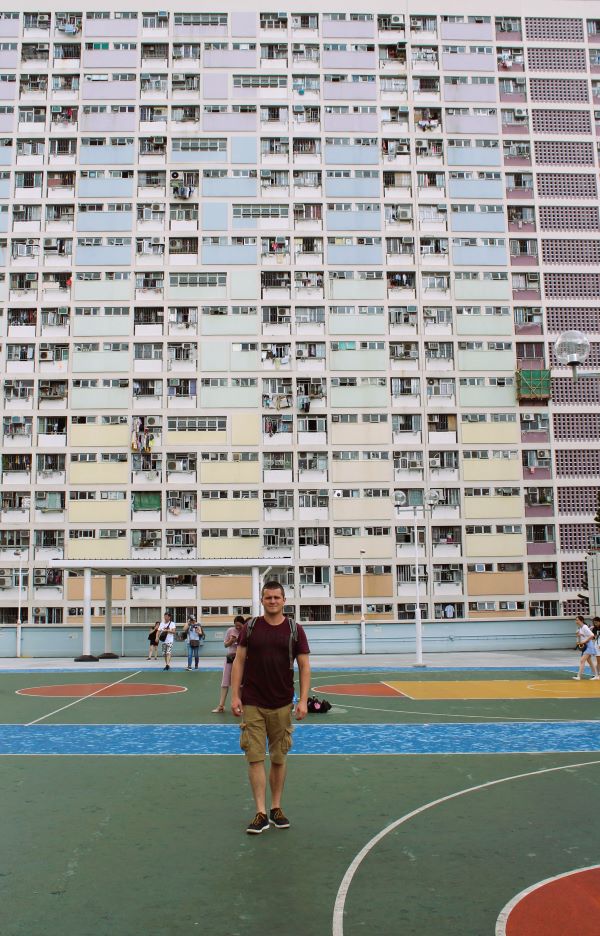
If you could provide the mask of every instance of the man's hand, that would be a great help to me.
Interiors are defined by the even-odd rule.
[[[296,706],[295,713],[295,717],[297,721],[299,721],[305,718],[307,714],[308,709],[307,708],[307,703],[300,700]]]
[[[235,717],[241,717],[243,713],[243,709],[240,697],[232,697],[231,705],[231,709],[232,713]]]

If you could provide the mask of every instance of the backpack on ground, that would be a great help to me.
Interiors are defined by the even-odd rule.
[[[325,698],[320,700],[316,697],[308,697],[307,704],[308,713],[313,714],[324,714],[331,710],[332,706]]]

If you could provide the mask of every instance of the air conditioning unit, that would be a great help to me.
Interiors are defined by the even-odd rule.
[[[37,617],[41,617],[44,613],[44,609],[40,607],[34,607],[32,610],[34,616]]]
[[[440,468],[441,466],[441,458],[439,457],[434,457],[429,459],[429,467],[432,468]]]
[[[51,351],[47,350],[40,350],[39,355],[40,360],[44,360],[47,361],[52,360],[52,355]]]
[[[418,349],[414,348],[409,350],[408,357],[411,359],[418,359],[419,355]]]
[[[146,419],[146,426],[151,427],[159,425],[159,420],[160,418],[156,416],[148,416]]]
[[[521,417],[524,421],[532,421],[536,418],[534,413],[523,413],[522,412]]]
[[[397,220],[410,220],[412,217],[412,212],[410,208],[402,208],[397,211],[396,216]]]
[[[333,497],[337,499],[342,498],[343,496],[343,491],[339,489],[337,489],[333,491]]]
[[[47,584],[46,577],[46,572],[38,570],[34,570],[34,586],[44,586]]]
[[[177,469],[177,462],[173,460],[169,460],[171,461],[167,461],[167,470],[170,471],[176,471]]]
[[[420,469],[422,464],[418,461],[409,461],[408,465],[409,469]]]
[[[485,572],[485,564],[483,563],[476,563],[474,567],[475,572],[480,573]]]
[[[306,353],[305,350],[301,349],[297,349],[296,353],[296,357],[297,359],[301,359],[306,357]]]
[[[154,203],[150,206],[152,211],[159,211],[164,210],[164,206],[162,204],[158,203]]]
[[[550,450],[546,450],[545,449],[541,450],[537,450],[536,454],[538,458],[543,458],[543,459],[551,457],[550,456]]]
[[[391,15],[390,17],[390,21],[392,25],[402,25],[404,21],[404,19],[403,15]]]
[[[518,118],[522,118],[525,119],[528,117],[528,113],[527,109],[519,108],[515,108],[514,111],[514,116]]]
[[[5,576],[0,576],[0,589],[4,589],[11,588],[12,586],[12,581],[9,577]]]
[[[170,176],[172,180],[180,180],[182,177],[182,173],[178,171],[171,171],[171,172]]]

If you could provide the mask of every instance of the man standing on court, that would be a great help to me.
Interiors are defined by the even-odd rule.
[[[263,586],[261,596],[264,614],[246,623],[241,633],[231,677],[232,698],[231,709],[236,717],[243,716],[240,744],[246,755],[250,784],[255,801],[256,814],[245,831],[250,834],[260,834],[272,825],[280,829],[288,829],[290,824],[280,806],[286,775],[286,756],[292,744],[292,725],[291,720],[294,692],[294,658],[298,664],[300,683],[300,696],[294,714],[298,722],[306,716],[310,680],[309,647],[303,627],[294,625],[283,612],[285,597],[283,586],[277,581],[268,581]],[[269,743],[271,807],[268,817],[266,809],[266,778],[264,765],[267,739]]]

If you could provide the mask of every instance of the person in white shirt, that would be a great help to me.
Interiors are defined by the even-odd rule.
[[[578,646],[582,651],[579,667],[578,674],[572,678],[580,681],[587,661],[593,673],[591,680],[598,680],[597,653],[597,648],[594,634],[592,630],[585,622],[583,617],[580,615],[576,617],[577,631],[577,640]]]
[[[160,625],[160,631],[159,638],[163,645],[163,651],[165,662],[164,670],[170,670],[171,659],[176,630],[176,625],[172,620],[171,613],[165,612],[163,619]],[[162,639],[164,635],[164,640]]]

